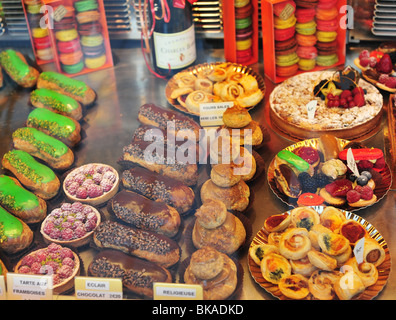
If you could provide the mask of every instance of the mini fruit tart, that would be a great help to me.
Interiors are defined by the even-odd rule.
[[[71,171],[66,177],[63,184],[63,189],[67,197],[72,201],[86,203],[84,204],[97,205],[102,204],[114,196],[117,192],[119,188],[119,176],[117,171],[109,165],[98,163],[91,163],[79,167]]]
[[[95,228],[101,223],[101,217],[99,212],[94,207],[78,202],[72,203],[63,203],[60,207],[53,210],[51,212],[42,223],[40,231],[45,241],[49,243],[53,242],[65,246],[69,246],[75,248],[83,246],[89,243]]]
[[[70,249],[54,243],[51,243],[48,247],[37,250],[30,253],[23,257],[16,265],[14,269],[15,273],[23,274],[46,275],[52,275],[53,279],[53,292],[58,295],[72,289],[74,285],[74,278],[80,274],[80,261],[78,255]]]

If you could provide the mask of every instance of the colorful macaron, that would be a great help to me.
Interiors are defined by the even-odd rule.
[[[333,6],[333,7],[327,9],[323,9],[318,7],[316,10],[316,19],[321,20],[332,20],[338,17],[339,11],[338,13],[337,7]]]
[[[298,7],[307,8],[315,8],[318,2],[318,0],[295,0],[296,4]]]
[[[283,41],[291,38],[294,37],[295,33],[295,26],[285,29],[274,29],[274,37],[276,41]]]
[[[287,1],[280,2],[273,5],[273,11],[275,16],[281,18],[279,19],[285,20],[289,18],[290,16],[294,14],[296,9],[296,5],[295,1],[291,0],[287,0]]]
[[[317,19],[316,21],[317,25],[317,30],[330,32],[333,31],[337,31],[339,24],[339,22],[337,18],[330,20],[321,20]]]
[[[290,77],[296,74],[299,68],[298,64],[294,64],[290,66],[276,66],[276,72],[277,76],[282,77]]]
[[[335,40],[336,40],[337,36],[337,32],[333,31],[328,32],[326,31],[317,31],[316,34],[316,36],[319,42],[331,42]]]
[[[65,30],[60,30],[55,32],[55,36],[56,40],[61,41],[71,41],[78,38],[78,34],[76,29],[69,29]]]
[[[295,15],[298,23],[306,23],[311,21],[314,20],[316,13],[316,12],[315,8],[297,8]]]
[[[274,17],[274,28],[279,29],[286,29],[291,27],[295,25],[297,20],[296,19],[295,15],[294,14],[289,17],[290,18],[284,19],[282,19],[278,17]]]
[[[318,53],[318,51],[316,47],[314,46],[304,47],[306,46],[299,46],[296,52],[299,58],[308,59],[314,59],[317,57]]]
[[[317,59],[316,57],[316,62],[318,66],[322,66],[327,67],[331,66],[337,63],[338,61],[338,55],[336,54],[332,54],[330,55],[318,55]]]
[[[316,59],[308,59],[300,58],[298,64],[298,68],[303,71],[309,71],[315,68],[316,66]]]
[[[254,8],[252,2],[249,0],[238,0],[234,2],[235,10],[235,28],[236,50],[236,59],[238,63],[246,63],[253,58],[253,53],[253,18]]]
[[[296,34],[296,40],[298,44],[298,45],[303,46],[312,46],[316,45],[317,41],[317,39],[316,35],[310,35]]]
[[[307,35],[311,35],[315,34],[317,25],[315,20],[310,21],[305,23],[296,23],[296,32],[299,34]]]
[[[328,42],[317,42],[316,46],[319,55],[329,55],[337,53],[337,42],[335,39],[334,41]]]
[[[294,37],[291,38],[284,41],[275,41],[275,54],[280,55],[290,54],[297,51],[298,44],[296,38]]]
[[[81,50],[81,46],[78,38],[75,39],[70,41],[60,41],[57,43],[58,51],[61,53],[70,53]]]
[[[103,54],[103,55],[96,57],[86,57],[84,61],[85,62],[85,66],[90,69],[96,69],[102,67],[106,62],[106,55]]]
[[[299,58],[296,52],[293,52],[293,53],[285,55],[277,55],[275,58],[275,62],[277,66],[290,66],[294,64],[297,64],[299,60]]]

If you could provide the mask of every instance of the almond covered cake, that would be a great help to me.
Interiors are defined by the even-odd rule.
[[[383,98],[377,88],[359,77],[356,71],[348,67],[342,71],[324,71],[304,73],[288,79],[274,89],[270,96],[270,115],[272,123],[276,128],[295,138],[303,139],[317,137],[324,133],[330,133],[335,135],[339,138],[352,139],[359,137],[368,133],[378,126],[381,120],[383,102]],[[314,100],[318,101],[313,116],[309,118],[307,104]]]

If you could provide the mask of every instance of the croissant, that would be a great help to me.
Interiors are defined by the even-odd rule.
[[[303,228],[292,228],[285,231],[282,235],[279,242],[279,250],[282,255],[288,259],[298,260],[306,256],[308,252],[311,248],[311,242],[309,238],[308,231]]]

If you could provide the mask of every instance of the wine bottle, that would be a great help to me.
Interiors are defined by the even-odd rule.
[[[171,76],[190,66],[195,62],[196,58],[195,30],[192,15],[191,5],[189,1],[179,0],[155,0],[154,5],[155,17],[166,17],[161,19],[156,19],[153,33],[150,40],[151,44],[152,60],[155,71],[159,74],[165,76]],[[153,19],[152,15],[150,18]]]

